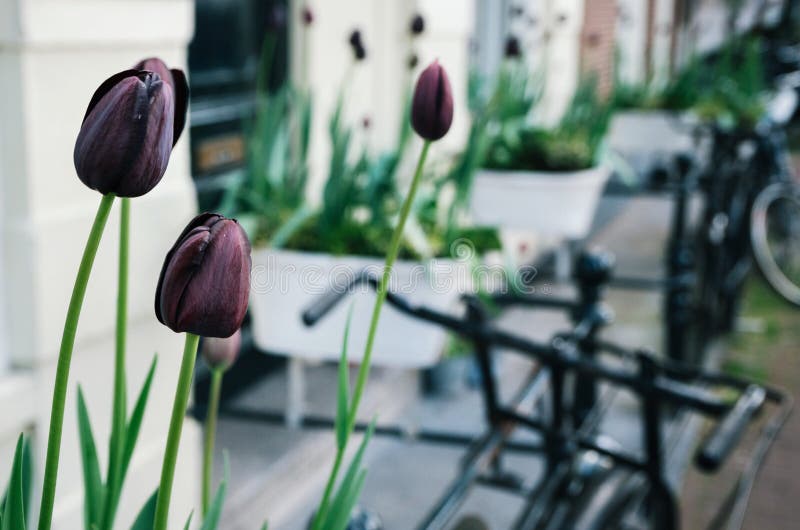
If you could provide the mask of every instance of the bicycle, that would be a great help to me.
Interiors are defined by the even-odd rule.
[[[678,527],[677,497],[665,477],[665,460],[671,456],[666,449],[675,441],[690,413],[699,413],[719,421],[696,454],[695,463],[704,470],[715,471],[729,456],[754,416],[770,401],[778,406],[760,439],[750,465],[732,492],[732,508],[718,518],[728,520],[730,529],[740,524],[749,491],[763,457],[792,407],[785,393],[741,379],[656,359],[649,352],[628,349],[599,339],[598,331],[611,321],[600,295],[611,276],[611,262],[607,257],[583,254],[576,268],[581,295],[577,300],[516,294],[491,296],[491,303],[506,306],[519,305],[568,311],[573,317],[573,329],[556,335],[550,343],[538,343],[498,329],[488,319],[485,303],[475,296],[464,296],[465,312],[461,317],[412,304],[390,290],[386,301],[404,314],[442,327],[472,342],[482,377],[484,406],[488,428],[471,442],[462,463],[462,470],[417,528],[421,530],[444,529],[470,489],[476,484],[495,487],[522,495],[526,503],[512,526],[513,530],[639,528],[672,530]],[[610,402],[608,393],[628,389],[640,399],[644,455],[637,455],[610,444],[597,428]],[[491,360],[499,346],[525,355],[533,361],[530,373],[512,399],[501,403]],[[526,487],[524,479],[504,468],[502,456],[506,450],[544,456],[545,473],[533,488]],[[362,272],[346,288],[320,297],[302,316],[306,325],[313,325],[360,284],[378,289],[378,280]],[[520,428],[539,433],[542,443],[538,445],[523,444],[510,438],[514,430]],[[551,409],[547,415],[528,413],[548,395]],[[738,394],[732,404],[712,391],[711,386]],[[606,355],[625,363],[621,366],[604,361]],[[599,397],[600,382],[611,386]]]

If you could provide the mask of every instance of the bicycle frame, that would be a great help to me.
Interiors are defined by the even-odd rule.
[[[663,478],[662,419],[674,409],[687,409],[715,418],[726,416],[721,428],[704,445],[704,466],[717,467],[730,451],[749,420],[758,409],[741,405],[743,398],[753,392],[750,382],[672,363],[658,363],[647,352],[630,350],[598,340],[595,333],[608,319],[606,310],[598,310],[599,290],[608,279],[608,273],[601,271],[589,279],[582,290],[584,301],[591,311],[579,311],[581,304],[562,299],[505,295],[493,298],[497,303],[572,310],[581,317],[570,332],[558,335],[549,345],[533,341],[493,328],[479,299],[465,296],[466,315],[460,318],[424,307],[414,306],[392,292],[387,292],[387,302],[402,313],[438,325],[471,341],[474,345],[483,380],[483,393],[489,427],[471,446],[462,463],[462,471],[419,525],[417,530],[431,530],[444,528],[474,483],[497,486],[526,495],[528,500],[513,529],[524,530],[534,527],[546,512],[544,508],[558,491],[558,483],[579,451],[592,451],[611,459],[615,464],[647,477],[646,504],[654,504],[654,497],[668,510],[656,523],[658,530],[677,528],[677,501]],[[603,446],[590,435],[603,411],[597,406],[596,386],[601,380],[636,394],[641,401],[645,457]],[[528,448],[545,456],[545,479],[530,492],[501,471],[500,456],[513,430],[519,427],[537,432],[543,439],[543,446]],[[490,360],[493,347],[504,347],[528,356],[536,365],[523,386],[509,403],[500,403]],[[548,421],[520,413],[519,406],[547,377],[553,410]],[[303,315],[309,326],[320,319],[358,283],[378,288],[378,280],[366,274],[360,274],[345,291],[327,296]],[[591,384],[592,392],[576,392],[572,414],[568,415],[565,382],[568,376]],[[742,392],[742,396],[734,405],[701,388],[697,384],[722,385]],[[639,368],[634,372],[609,366],[598,358],[602,353],[633,360]],[[788,405],[783,393],[774,389],[762,389],[764,399],[783,404],[783,414],[775,417],[782,423]],[[588,346],[589,356],[581,351]]]

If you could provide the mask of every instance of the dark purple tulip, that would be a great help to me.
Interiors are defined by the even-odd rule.
[[[162,80],[167,81],[172,89],[175,101],[175,111],[173,141],[173,145],[177,142],[185,126],[189,100],[189,89],[186,77],[183,71],[178,69],[169,69],[167,65],[160,58],[152,57],[141,61],[134,66],[134,69],[139,70],[151,71],[158,74]]]
[[[204,338],[201,351],[204,360],[210,368],[226,370],[233,365],[237,358],[241,347],[241,331],[237,329],[234,334],[229,337],[225,338],[212,337]]]
[[[505,57],[513,59],[520,57],[522,53],[520,43],[518,39],[514,36],[509,36],[506,41],[505,46]]]
[[[83,120],[73,153],[75,167],[80,180],[89,187],[105,194],[112,193],[124,197],[135,197],[145,194],[158,184],[166,170],[177,130],[176,121],[182,124],[185,119],[185,109],[176,120],[176,99],[169,82],[164,82],[158,73],[132,69],[114,75],[101,84],[92,97]]]
[[[241,327],[248,304],[251,264],[249,241],[244,231],[236,221],[217,214],[205,213],[194,218],[184,230],[166,257],[157,286],[155,308],[157,319],[175,332],[187,332],[206,337],[228,337]]]
[[[412,35],[419,35],[423,33],[425,28],[425,22],[423,17],[419,14],[415,14],[411,20],[410,27],[410,31]]]
[[[453,118],[453,100],[452,89],[446,71],[436,60],[422,72],[417,82],[412,103],[411,116],[412,126],[419,135],[426,140],[433,141],[440,139],[449,131]]]
[[[314,13],[307,4],[302,9],[302,20],[304,25],[309,26],[313,24],[314,20]]]
[[[367,52],[363,42],[362,35],[359,30],[354,30],[351,34],[349,38],[349,42],[355,58],[358,61],[363,61],[366,57]]]

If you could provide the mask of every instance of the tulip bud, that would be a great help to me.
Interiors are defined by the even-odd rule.
[[[353,51],[354,56],[357,61],[363,61],[366,57],[366,49],[363,42],[361,33],[359,30],[355,30],[350,34],[349,42]]]
[[[302,18],[304,25],[309,26],[313,24],[314,18],[314,14],[310,7],[306,5],[302,10]]]
[[[229,337],[225,338],[212,337],[204,338],[201,351],[204,360],[210,368],[226,370],[234,364],[239,353],[241,345],[241,331],[237,329],[235,333]]]
[[[172,89],[175,102],[174,130],[173,137],[173,146],[176,144],[184,128],[188,111],[189,95],[189,88],[184,72],[178,69],[169,69],[167,65],[160,59],[156,57],[151,57],[141,61],[134,66],[134,69],[154,72],[160,76],[162,80],[167,82]]]
[[[451,86],[445,70],[436,60],[422,72],[417,82],[413,98],[411,113],[412,126],[419,135],[426,140],[433,141],[440,139],[449,131],[453,118],[453,99]]]
[[[249,241],[244,231],[236,221],[217,214],[205,213],[193,219],[185,229],[167,255],[158,282],[155,303],[155,313],[160,322],[177,332],[188,332],[206,337],[228,337],[240,328],[247,309],[250,284],[251,259]]]
[[[95,91],[85,114],[73,153],[75,167],[80,180],[89,187],[105,194],[112,193],[124,197],[136,197],[145,194],[158,184],[167,168],[172,148],[185,123],[188,88],[183,74],[176,70],[165,82],[157,72],[132,69],[111,76]]]
[[[505,46],[505,57],[512,59],[519,58],[522,54],[519,40],[514,36],[509,36],[506,41]]]
[[[411,34],[416,36],[422,34],[425,28],[425,22],[423,17],[419,14],[415,14],[412,18],[410,26],[410,30]]]

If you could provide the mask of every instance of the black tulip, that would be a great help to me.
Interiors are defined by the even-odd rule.
[[[506,41],[505,46],[505,58],[519,58],[521,55],[521,48],[519,40],[514,36],[509,36]]]
[[[156,72],[161,78],[169,83],[175,98],[175,117],[174,124],[173,145],[177,142],[185,126],[186,118],[188,112],[189,94],[189,89],[187,80],[183,71],[178,69],[171,69],[166,65],[164,61],[156,57],[151,57],[141,61],[134,66],[134,69]]]
[[[177,332],[187,332],[206,337],[229,337],[240,328],[246,312],[249,297],[251,264],[249,240],[241,227],[236,221],[217,214],[205,213],[193,219],[185,229],[167,255],[158,282],[155,303],[155,313],[160,322]]]
[[[309,6],[305,5],[302,9],[302,20],[304,25],[309,26],[313,24],[314,20],[314,14],[312,10],[311,10]]]
[[[172,76],[165,82],[157,72],[130,69],[111,76],[96,90],[87,108],[75,146],[73,156],[77,173],[83,184],[104,194],[112,193],[124,197],[142,196],[156,186],[165,173],[173,146],[185,123],[188,88],[182,75]],[[173,92],[172,83],[177,87]]]
[[[360,30],[355,29],[350,35],[349,39],[349,43],[353,52],[354,56],[357,61],[363,61],[366,57],[367,53]]]
[[[412,126],[419,135],[426,140],[433,141],[440,139],[449,131],[453,118],[453,100],[452,89],[446,71],[436,60],[421,73],[416,85],[412,103],[411,116]]]
[[[423,17],[419,14],[415,14],[411,20],[410,27],[410,31],[412,35],[419,35],[423,33],[425,29],[425,22]]]

